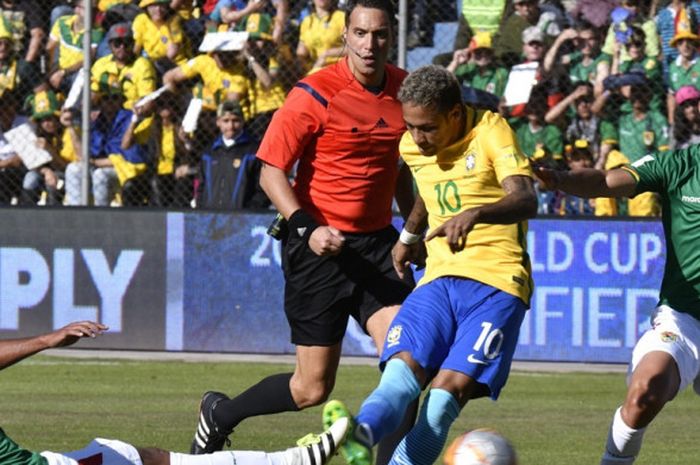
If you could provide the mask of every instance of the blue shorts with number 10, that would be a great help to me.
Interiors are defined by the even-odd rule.
[[[403,303],[388,332],[381,359],[381,366],[395,354],[406,351],[432,376],[441,368],[464,373],[489,388],[491,398],[496,400],[509,375],[512,357],[516,347],[520,329],[527,307],[521,299],[488,285],[467,278],[449,277],[438,278],[417,288]]]

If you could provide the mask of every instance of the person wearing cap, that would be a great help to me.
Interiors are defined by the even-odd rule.
[[[280,47],[272,40],[272,19],[267,13],[254,13],[244,19],[242,27],[250,35],[243,50],[243,55],[248,64],[248,70],[253,76],[253,92],[251,98],[251,117],[248,126],[251,136],[257,140],[261,140],[268,126],[275,111],[282,106],[286,97],[286,84],[291,79],[294,83],[297,77],[294,68],[289,59],[289,47],[285,44]],[[286,53],[279,48],[286,48]]]
[[[569,194],[557,192],[554,210],[555,214],[563,216],[593,216],[595,213],[595,200],[584,198]],[[581,139],[570,141],[572,142],[566,146],[565,153],[566,166],[571,170],[593,167],[593,154],[587,140]]]
[[[70,132],[65,130],[59,118],[61,114],[60,107],[62,100],[59,95],[50,90],[43,90],[28,96],[26,104],[31,110],[31,119],[35,126],[38,147],[47,151],[52,157],[51,161],[37,168],[27,171],[23,179],[21,204],[30,205],[36,205],[40,200],[42,191],[46,191],[46,205],[61,205],[63,196],[62,187],[65,169],[68,164],[76,160],[75,150]]]
[[[700,91],[694,86],[688,85],[680,88],[674,95],[675,103],[675,114],[671,137],[671,146],[675,149],[683,148],[700,143],[700,109],[698,106],[700,102]]]
[[[90,158],[93,199],[96,206],[109,206],[116,191],[121,190],[123,205],[137,205],[142,203],[144,193],[132,188],[147,171],[150,160],[146,145],[153,117],[147,116],[150,108],[143,108],[136,112],[134,107],[137,101],[155,90],[155,70],[148,59],[134,54],[132,33],[128,23],[116,23],[110,27],[106,37],[113,53],[97,60],[91,69],[91,100],[100,113],[90,128],[91,134],[89,152]],[[67,205],[78,205],[82,204],[79,187],[81,180],[80,163],[71,163],[66,170],[66,183]],[[139,143],[127,150],[121,149],[121,141],[125,132],[133,120],[138,123]]]
[[[98,100],[101,94],[101,90],[113,86],[119,86],[124,96],[123,108],[131,111],[136,102],[156,89],[156,77],[154,68],[150,60],[135,53],[134,48],[134,39],[129,23],[116,23],[111,26],[106,37],[112,53],[97,60],[93,65],[91,71],[91,88],[94,101]]]
[[[158,71],[160,75],[177,65],[182,65],[191,55],[189,40],[184,34],[180,18],[170,6],[170,0],[141,0],[138,6],[146,10],[134,19],[132,28],[135,45],[135,51],[137,55],[143,54],[151,60]]]
[[[524,59],[523,64],[536,62],[538,65],[532,85],[532,94],[539,94],[538,98],[544,96],[542,112],[542,116],[564,98],[564,91],[568,83],[566,76],[561,68],[553,69],[546,73],[543,65],[546,49],[545,36],[539,27],[531,26],[524,30],[522,34],[522,51]],[[508,109],[510,118],[521,118],[525,117],[525,110],[526,104],[517,104]]]
[[[472,38],[468,47],[454,52],[452,60],[447,67],[449,71],[453,72],[462,85],[471,87],[491,93],[499,97],[503,95],[508,76],[508,72],[504,67],[496,65],[492,45],[492,35],[487,32],[478,32]]]
[[[299,40],[295,54],[302,64],[303,69],[310,74],[330,64],[336,63],[345,53],[343,38],[343,33],[345,22],[345,12],[338,8],[338,0],[313,0],[312,12],[302,20],[300,27]]]
[[[50,66],[49,81],[53,89],[67,95],[78,71],[83,67],[83,37],[85,29],[84,24],[84,0],[73,0],[74,14],[59,17],[53,25],[51,29],[46,47]],[[91,33],[91,62],[94,62],[97,47],[103,38],[103,30],[98,26],[93,26]]]
[[[668,70],[668,83],[667,106],[669,123],[674,125],[676,102],[674,95],[682,86],[689,86],[700,87],[700,55],[697,48],[700,44],[700,37],[688,28],[690,24],[687,20],[678,23],[677,28],[677,32],[669,44],[678,50],[678,54],[675,60],[670,63]]]
[[[641,8],[641,0],[623,0],[620,6],[614,9],[611,13],[611,22],[609,27],[603,45],[602,52],[612,57],[615,52],[615,43],[622,45],[620,52],[620,60],[623,62],[631,59],[627,49],[624,47],[630,39],[630,28],[637,27],[643,31],[644,37],[644,45],[643,52],[646,56],[653,57],[658,57],[660,52],[659,40],[654,20],[647,18]]]
[[[678,57],[678,49],[670,44],[677,32],[677,23],[686,22],[688,26],[686,29],[690,31],[697,31],[700,26],[700,3],[696,0],[671,0],[667,5],[659,9],[655,17],[655,22],[660,40],[661,50],[664,68],[666,73],[668,72],[668,66]],[[684,18],[678,17],[680,15],[684,16]]]
[[[493,44],[494,52],[504,66],[508,68],[520,62],[522,51],[522,34],[528,28],[535,26],[541,31],[543,35],[541,40],[547,44],[551,43],[562,31],[562,23],[552,11],[543,11],[538,0],[513,0],[514,11],[503,23],[494,37]]]
[[[198,191],[197,208],[231,210],[268,208],[270,202],[259,184],[261,163],[255,156],[259,144],[245,131],[243,112],[237,101],[227,101],[220,104],[217,109],[216,125],[220,133],[206,152],[202,155],[199,173],[200,181]]]
[[[610,72],[611,76],[622,75],[633,73],[643,74],[647,79],[642,86],[646,87],[646,91],[649,95],[649,105],[652,110],[662,111],[665,100],[665,92],[663,88],[663,71],[661,62],[656,57],[645,55],[645,45],[646,37],[644,31],[636,26],[632,26],[629,39],[625,44],[615,43]],[[632,107],[629,102],[624,102],[619,109],[621,113],[626,114],[632,112]],[[623,61],[622,56],[623,49],[627,51],[629,59]],[[624,86],[621,90],[624,96],[628,96],[628,90]]]

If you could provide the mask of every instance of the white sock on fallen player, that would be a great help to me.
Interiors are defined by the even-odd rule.
[[[210,454],[196,455],[185,454],[170,452],[170,465],[297,465],[298,462],[291,461],[289,452],[295,449],[291,449],[287,451],[268,453],[261,451],[221,451]]]
[[[601,460],[600,465],[629,465],[633,464],[641,449],[643,437],[646,428],[634,429],[626,425],[621,415],[621,408],[617,408],[608,435],[605,452]]]

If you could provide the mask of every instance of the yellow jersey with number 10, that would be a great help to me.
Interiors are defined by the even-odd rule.
[[[429,229],[433,230],[463,211],[498,201],[506,195],[500,184],[507,177],[517,175],[532,177],[530,164],[517,145],[513,131],[501,116],[486,110],[476,110],[466,105],[467,124],[464,136],[460,140],[433,156],[422,155],[409,132],[405,133],[400,144],[401,156],[410,168],[428,212]],[[477,224],[467,237],[465,249],[452,254],[445,237],[437,237],[426,243],[428,252],[425,274],[419,285],[443,276],[456,276],[469,278],[492,286],[520,298],[528,305],[533,288],[530,265],[526,244],[527,221],[514,224]]]

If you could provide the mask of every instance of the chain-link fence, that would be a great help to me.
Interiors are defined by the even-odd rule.
[[[298,79],[340,59],[346,50],[343,45],[344,11],[334,0],[100,0],[89,5],[82,0],[0,0],[0,121],[4,135],[0,143],[0,204],[30,205],[150,206],[174,208],[265,208],[270,204],[258,185],[260,165],[253,154],[273,114]],[[396,3],[399,27],[394,61],[410,70],[432,62],[450,68],[465,87],[465,100],[473,106],[493,109],[508,118],[524,153],[536,163],[560,167],[593,166],[608,168],[635,161],[648,153],[700,142],[700,62],[697,58],[700,6],[697,2],[649,3],[638,0],[537,1],[533,0],[401,0]],[[583,200],[552,192],[540,192],[540,212],[549,214],[658,215],[657,199],[641,196],[629,201]],[[90,49],[90,71],[84,73],[85,49]],[[89,100],[83,100],[81,89],[90,89]]]

